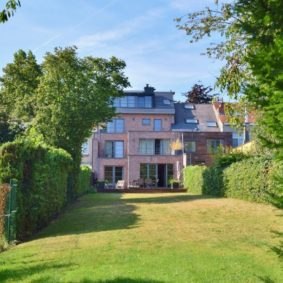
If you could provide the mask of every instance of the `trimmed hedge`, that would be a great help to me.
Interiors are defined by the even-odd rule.
[[[203,173],[206,169],[208,167],[204,166],[200,166],[196,165],[197,166],[189,166],[185,168],[184,167],[183,174],[184,178],[183,182],[184,188],[186,188],[189,192],[197,194],[202,194],[203,190],[203,184],[204,182]]]
[[[229,197],[258,202],[262,202],[275,204],[276,206],[283,207],[283,202],[282,185],[282,181],[278,180],[282,174],[283,164],[264,157],[247,157],[243,156],[238,158],[234,157],[225,157],[225,159],[220,158],[220,160],[211,167],[191,166],[184,168],[184,186],[191,192],[196,193],[200,193],[208,195],[221,196]]]
[[[279,172],[280,168],[279,163],[275,163],[274,161],[260,157],[256,157],[244,160],[233,164],[226,169],[225,169],[223,174],[225,191],[225,196],[235,198],[258,202],[268,202],[270,203],[280,199],[278,192],[277,186],[278,184],[275,177]]]
[[[66,151],[42,144],[35,144],[31,141],[14,141],[3,145],[0,149],[0,183],[5,183],[12,179],[17,179],[18,183],[17,198],[17,207],[18,205],[16,233],[18,241],[24,239],[32,234],[44,226],[60,212],[62,208],[66,203],[67,195],[67,177],[72,164],[72,158]]]
[[[91,187],[91,182],[92,170],[87,166],[81,166],[80,174],[79,175],[78,194],[81,195],[85,194],[86,193],[91,191],[92,185]]]

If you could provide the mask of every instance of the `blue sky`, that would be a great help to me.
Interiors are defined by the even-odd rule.
[[[21,0],[22,5],[8,22],[0,25],[1,42],[0,47],[0,66],[1,70],[7,63],[12,62],[13,54],[19,49],[32,50],[40,63],[46,51],[51,51],[58,46],[62,47],[76,45],[80,56],[85,56],[89,55],[108,58],[114,56],[125,60],[127,66],[125,72],[128,77],[133,89],[142,89],[147,82],[160,91],[166,91],[171,90],[176,92],[175,99],[182,99],[181,93],[191,88],[193,84],[200,81],[205,85],[213,86],[222,62],[200,55],[214,38],[197,43],[191,44],[183,31],[177,29],[174,19],[189,12],[197,11],[209,5],[213,4],[214,0],[65,0]]]

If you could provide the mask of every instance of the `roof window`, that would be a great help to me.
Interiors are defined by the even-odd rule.
[[[210,127],[217,127],[217,122],[215,121],[207,121],[207,126]]]
[[[186,118],[185,121],[187,124],[197,124],[198,122],[198,120],[194,118]]]
[[[185,104],[184,107],[186,109],[195,109],[194,105],[192,104]]]

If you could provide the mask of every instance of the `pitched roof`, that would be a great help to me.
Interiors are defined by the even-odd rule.
[[[181,103],[179,102],[174,104],[175,106],[175,124],[171,126],[173,131],[185,131],[192,132],[190,131],[207,132],[219,132],[220,130],[217,124],[217,120],[213,108],[213,104],[194,104],[194,109],[189,109],[185,108],[186,103]],[[198,123],[187,123],[185,119],[196,119]],[[209,126],[207,122],[215,122],[217,126]]]

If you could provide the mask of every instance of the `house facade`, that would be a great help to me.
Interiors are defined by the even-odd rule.
[[[114,185],[119,180],[124,180],[127,187],[140,179],[152,180],[152,187],[168,187],[171,179],[179,179],[183,168],[190,164],[212,164],[212,155],[220,145],[227,146],[232,146],[232,132],[221,131],[217,118],[217,114],[213,109],[213,104],[200,104],[174,103],[174,92],[159,92],[147,85],[143,91],[126,91],[125,96],[114,100],[117,115],[103,127],[99,127],[94,131],[93,135],[84,146],[82,164],[90,165],[97,176],[98,180],[105,180]],[[176,148],[178,144],[182,146]]]

